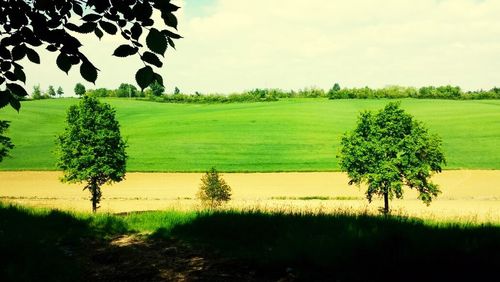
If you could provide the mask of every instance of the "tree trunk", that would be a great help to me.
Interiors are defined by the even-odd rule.
[[[99,199],[99,188],[95,180],[91,180],[90,190],[91,194],[92,208],[92,212],[94,213],[97,211]]]
[[[388,191],[385,191],[384,194],[384,214],[389,214],[389,204]]]

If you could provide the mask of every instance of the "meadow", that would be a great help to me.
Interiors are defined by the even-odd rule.
[[[173,104],[110,98],[104,100],[115,107],[122,129],[122,135],[127,139],[129,156],[128,171],[147,172],[202,172],[215,165],[221,171],[230,172],[339,171],[336,157],[341,135],[354,127],[359,111],[379,109],[390,101],[385,99],[354,100],[337,100],[296,98],[264,103],[218,104]],[[500,100],[483,100],[471,101],[402,99],[402,107],[442,137],[447,161],[446,169],[500,169],[500,125]],[[8,133],[16,147],[12,152],[13,157],[5,159],[0,165],[0,170],[55,170],[55,136],[63,131],[66,109],[71,105],[77,103],[77,99],[52,99],[23,102],[20,114],[11,109],[2,110],[0,118],[13,121]]]

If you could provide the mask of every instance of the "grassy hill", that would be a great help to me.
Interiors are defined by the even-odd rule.
[[[118,118],[122,126],[122,133],[129,145],[128,171],[178,171],[187,172],[208,170],[212,165],[223,171],[331,171],[339,169],[336,158],[341,134],[354,127],[359,111],[367,109],[378,109],[384,106],[389,100],[352,100],[292,99],[266,103],[218,104],[201,105],[188,104],[169,104],[121,99],[105,99],[116,108]],[[485,100],[477,101],[425,100],[403,99],[402,107],[428,125],[432,131],[442,135],[448,163],[447,169],[500,169],[500,101]],[[0,119],[13,121],[9,133],[16,147],[12,152],[12,158],[5,159],[0,165],[0,170],[55,170],[54,137],[63,130],[66,110],[69,105],[76,103],[77,99],[55,99],[23,102],[20,114],[9,108],[0,109]]]

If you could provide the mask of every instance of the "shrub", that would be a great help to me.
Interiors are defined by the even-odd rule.
[[[201,200],[202,204],[206,207],[213,209],[219,207],[223,204],[231,199],[231,188],[225,181],[218,173],[216,169],[213,166],[210,171],[206,172],[204,176],[201,178],[202,184],[201,182],[200,188],[197,194],[197,198]]]

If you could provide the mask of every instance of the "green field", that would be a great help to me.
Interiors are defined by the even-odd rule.
[[[366,109],[378,109],[384,106],[389,100],[337,100],[315,99],[285,99],[277,102],[221,104],[170,104],[121,99],[106,99],[116,108],[118,119],[122,126],[122,134],[127,139],[129,156],[128,171],[144,171],[185,172],[204,171],[215,165],[220,170],[229,172],[312,171],[332,171],[339,170],[336,158],[341,134],[354,126],[359,111]],[[445,169],[500,169],[500,101],[487,100],[469,101],[403,99],[402,107],[429,126],[432,131],[442,136],[448,163]],[[8,133],[16,147],[12,152],[12,158],[5,159],[0,165],[0,170],[55,170],[55,136],[63,130],[66,109],[77,99],[53,99],[23,102],[19,115],[11,108],[0,109],[0,119],[13,121]]]

